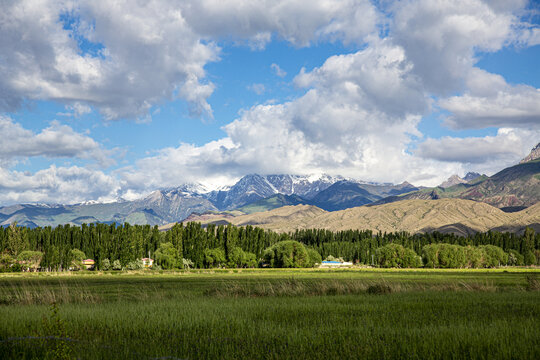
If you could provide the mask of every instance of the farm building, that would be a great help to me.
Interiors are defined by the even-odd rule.
[[[143,265],[145,268],[152,267],[153,265],[154,259],[148,258],[142,258]]]
[[[82,261],[82,265],[85,266],[86,269],[93,269],[95,265],[95,261],[92,259],[85,259],[83,260]]]

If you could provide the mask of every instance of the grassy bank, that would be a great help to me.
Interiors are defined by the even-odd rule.
[[[0,353],[10,358],[204,358],[326,359],[331,358],[507,358],[540,359],[540,293],[538,289],[538,273],[491,271],[354,271],[347,270],[298,271],[259,270],[235,272],[101,274],[0,276]]]

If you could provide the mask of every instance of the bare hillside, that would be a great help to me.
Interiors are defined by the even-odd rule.
[[[240,216],[227,220],[236,225],[254,225],[280,232],[289,232],[297,229],[322,228],[334,231],[353,229],[367,229],[386,232],[407,231],[412,233],[438,230],[465,235],[472,232],[485,231],[496,228],[519,229],[525,226],[540,223],[540,203],[516,213],[506,213],[488,204],[458,199],[441,199],[439,200],[409,200],[370,207],[360,207],[334,212],[327,212],[313,206],[302,205],[279,208],[271,211]]]

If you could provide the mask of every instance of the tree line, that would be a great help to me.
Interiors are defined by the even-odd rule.
[[[356,264],[377,265],[381,266],[382,250],[377,250],[391,244],[408,249],[418,256],[422,256],[427,245],[445,244],[467,248],[478,248],[488,245],[498,247],[519,264],[529,265],[538,263],[540,256],[540,235],[528,227],[522,235],[494,232],[479,233],[465,237],[441,233],[411,234],[404,232],[387,233],[353,230],[335,232],[320,229],[300,230],[286,234],[280,234],[253,226],[237,227],[230,225],[209,225],[205,227],[192,222],[175,224],[169,231],[159,231],[158,226],[141,225],[93,224],[78,226],[66,226],[29,228],[13,225],[0,229],[0,271],[12,271],[23,267],[53,271],[61,271],[80,266],[83,257],[93,259],[97,270],[141,268],[141,258],[155,258],[157,265],[163,268],[255,267],[263,264],[277,266],[308,266],[320,258],[337,257]],[[296,260],[279,259],[288,251],[298,255]],[[275,245],[292,240],[301,243],[304,250],[296,245]],[[479,252],[470,251],[462,253],[478,256]]]

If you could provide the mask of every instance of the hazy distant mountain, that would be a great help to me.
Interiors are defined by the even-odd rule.
[[[121,201],[109,203],[88,203],[73,205],[17,205],[0,208],[0,225],[5,226],[16,221],[19,225],[32,227],[39,226],[55,226],[61,224],[68,224],[79,225],[83,223],[93,223],[97,222],[108,223],[121,223],[158,225],[183,219],[194,212],[203,212],[217,209],[206,199],[173,189],[155,191],[146,197],[135,201]]]
[[[379,185],[365,184],[348,181],[341,181],[334,184],[322,191],[312,198],[310,203],[323,209],[329,211],[335,211],[365,205],[392,195],[397,195],[414,191],[420,189],[408,183],[396,185]]]
[[[193,213],[203,214],[209,211],[228,211],[237,209],[244,213],[270,210],[284,205],[315,204],[327,210],[337,210],[366,204],[390,195],[400,194],[419,189],[407,183],[398,185],[361,182],[339,176],[320,175],[316,176],[280,175],[265,175],[252,174],[243,177],[235,185],[211,192],[202,185],[194,183],[185,184],[175,188],[156,190],[144,198],[133,201],[121,200],[109,203],[99,203],[91,201],[75,205],[17,205],[0,208],[0,225],[7,225],[15,221],[22,225],[39,226],[101,222],[106,223],[122,223],[160,225],[183,220]]]

